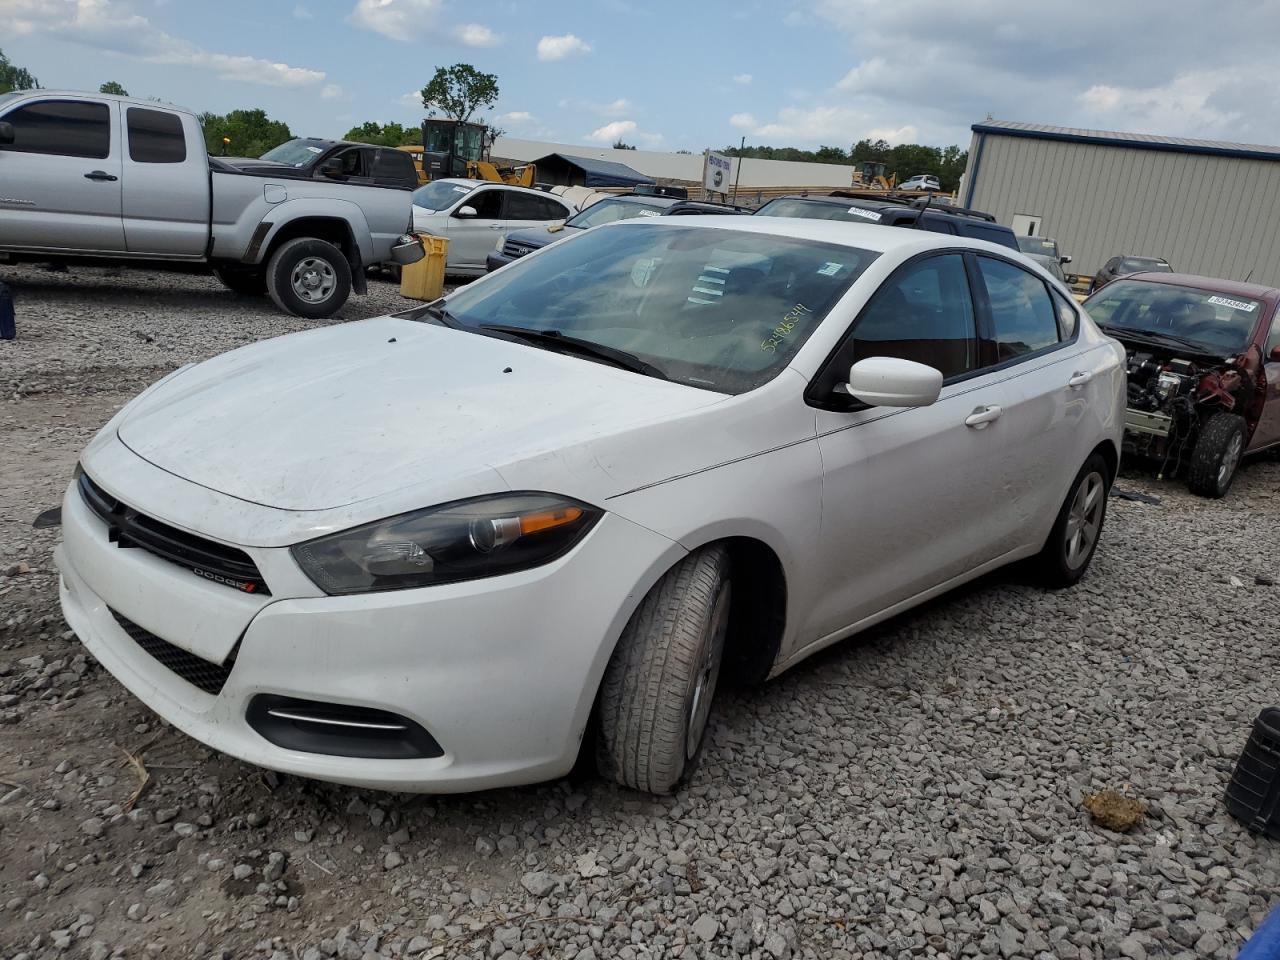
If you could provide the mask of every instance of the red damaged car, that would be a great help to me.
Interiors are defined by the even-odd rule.
[[[1280,443],[1280,290],[1264,286],[1174,273],[1142,273],[1115,280],[1086,300],[1084,306],[1096,322],[1126,347],[1128,371],[1125,453],[1157,461],[1160,476],[1184,475],[1192,492],[1217,499],[1227,493],[1242,457]]]

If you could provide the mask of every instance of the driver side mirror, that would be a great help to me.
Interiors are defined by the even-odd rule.
[[[895,407],[920,407],[932,405],[938,399],[944,378],[942,372],[927,365],[896,357],[869,357],[855,363],[851,368],[846,389],[853,397],[872,406]]]
[[[474,218],[478,217],[478,212],[476,208],[470,205],[463,205],[454,212],[453,216],[460,218]]]
[[[12,144],[15,139],[15,132],[12,123],[8,122],[0,122],[0,145]]]
[[[330,157],[322,162],[318,168],[318,173],[323,176],[332,178],[340,176],[344,173],[344,166],[342,160],[336,157]]]
[[[1071,255],[1065,255],[1060,257],[1060,263],[1064,265],[1071,263],[1073,259]]]

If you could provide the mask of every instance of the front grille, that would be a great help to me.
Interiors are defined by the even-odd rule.
[[[504,256],[514,259],[520,258],[532,252],[533,248],[521,243],[507,241],[504,243],[503,252]]]
[[[244,551],[212,541],[178,529],[134,510],[113,497],[91,480],[86,473],[81,473],[78,483],[81,494],[89,508],[109,526],[109,539],[120,547],[138,547],[154,555],[183,567],[204,578],[246,593],[269,595],[270,591],[251,557]]]
[[[112,616],[129,637],[151,657],[182,679],[208,694],[216,696],[221,692],[234,664],[234,653],[222,664],[213,663],[180,648],[151,633],[111,609]]]

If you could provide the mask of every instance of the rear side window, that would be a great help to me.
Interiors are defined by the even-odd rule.
[[[408,152],[395,149],[382,149],[377,152],[373,172],[374,177],[380,181],[397,182],[402,182],[406,185],[417,185],[416,170],[411,156]]]
[[[181,120],[177,115],[167,112],[142,108],[130,107],[127,111],[127,126],[129,153],[131,161],[142,163],[181,163],[186,160],[187,152]]]
[[[1058,314],[1044,283],[1032,274],[1010,263],[985,257],[978,257],[977,261],[991,307],[998,362],[1047,348],[1059,342]]]
[[[568,217],[568,212],[559,204],[547,198],[513,191],[507,195],[507,210],[505,214],[506,219],[540,221],[562,219]]]
[[[979,221],[966,221],[961,231],[965,235],[978,239],[1008,247],[1012,249],[1018,249],[1016,236],[1007,228]]]
[[[1052,291],[1055,308],[1057,312],[1059,336],[1060,340],[1066,341],[1074,338],[1078,322],[1078,313],[1075,307],[1056,291]]]
[[[74,101],[47,100],[25,105],[7,114],[2,118],[14,126],[14,143],[0,147],[5,151],[99,159],[104,159],[110,155],[110,124],[109,109],[105,103]]]
[[[851,364],[868,357],[887,356],[915,361],[938,369],[948,378],[975,370],[977,363],[975,316],[963,260],[959,254],[944,254],[911,264],[882,287],[860,317],[853,329]]]

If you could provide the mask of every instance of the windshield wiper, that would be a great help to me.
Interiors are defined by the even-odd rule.
[[[442,299],[434,301],[422,308],[423,312],[437,321],[442,325],[454,329],[463,329],[464,327],[446,307]]]
[[[1213,347],[1197,341],[1171,333],[1141,329],[1102,325],[1104,330],[1118,337],[1130,336],[1134,338],[1168,342],[1180,345],[1207,355],[1217,355],[1220,351]]]
[[[499,324],[480,324],[479,329],[509,336],[538,347],[546,347],[559,352],[572,353],[585,357],[602,361],[623,369],[664,380],[670,379],[664,372],[655,366],[626,351],[579,338],[568,336],[555,329],[539,329]]]

